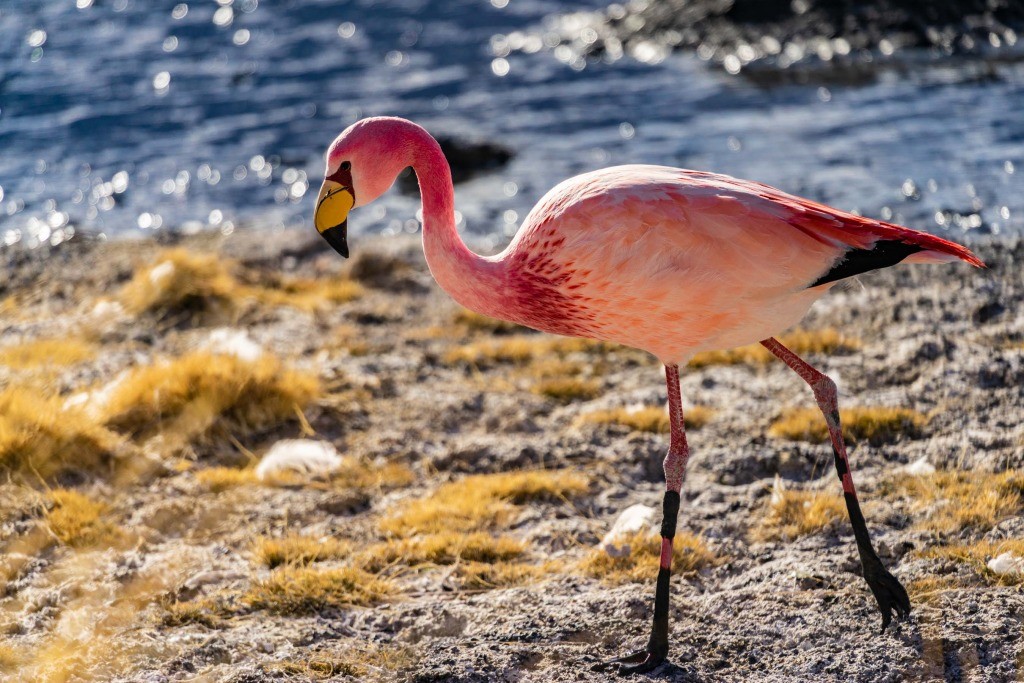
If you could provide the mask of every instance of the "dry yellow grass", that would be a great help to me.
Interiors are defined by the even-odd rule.
[[[873,443],[880,443],[893,440],[899,435],[916,436],[927,422],[926,416],[910,409],[885,407],[855,407],[840,410],[843,439],[852,442],[863,440]],[[825,442],[829,439],[828,428],[824,417],[817,408],[792,408],[787,410],[769,427],[769,435],[792,441]]]
[[[846,517],[845,500],[836,494],[813,491],[789,490],[776,486],[768,506],[766,514],[753,531],[754,537],[760,540],[788,540],[817,532],[841,521]]]
[[[167,601],[162,605],[165,611],[161,620],[162,625],[168,627],[179,627],[191,624],[198,624],[211,628],[218,628],[223,625],[222,614],[224,607],[216,597],[211,596],[185,602]]]
[[[588,486],[587,481],[582,475],[564,470],[534,470],[527,471],[471,476],[445,484],[425,498],[409,502],[382,520],[381,528],[385,533],[400,537],[406,537],[423,533],[466,532],[482,530],[508,520],[514,509],[510,504],[522,504],[528,502],[561,500],[586,493]]]
[[[360,681],[390,681],[398,680],[395,672],[414,666],[416,662],[413,651],[407,647],[394,645],[384,647],[361,642],[350,642],[344,644],[342,652],[318,652],[301,661],[286,660],[273,666],[287,675],[303,676],[315,681],[326,680],[336,680],[340,677],[353,678]]]
[[[27,369],[43,367],[68,366],[92,359],[96,353],[95,346],[85,341],[70,338],[66,339],[41,339],[0,348],[0,365],[16,369]]]
[[[542,380],[533,385],[532,390],[537,394],[551,398],[562,403],[570,403],[576,401],[584,401],[593,399],[601,394],[601,385],[598,381],[573,377],[562,377]]]
[[[73,490],[63,489],[53,489],[48,496],[52,506],[45,512],[44,521],[50,533],[62,544],[74,547],[82,547],[113,544],[120,539],[121,534],[115,526],[102,518],[103,513],[108,509],[106,505]]]
[[[453,318],[455,323],[464,327],[471,332],[486,332],[496,334],[509,334],[516,331],[525,332],[524,328],[514,323],[493,318],[462,308],[457,311]]]
[[[438,532],[434,534],[402,539],[393,539],[371,545],[354,558],[354,563],[370,572],[378,572],[388,567],[399,565],[414,567],[422,564],[443,565],[466,562],[485,564],[507,561],[521,556],[525,551],[525,544],[520,541],[506,537],[495,537],[487,533]]]
[[[264,304],[275,306],[287,306],[306,311],[315,311],[330,305],[344,303],[360,298],[364,293],[364,287],[357,282],[344,278],[328,279],[318,279],[281,276],[273,280],[271,284],[264,286],[250,286],[242,288],[237,295],[241,297],[250,297]]]
[[[280,538],[258,538],[253,547],[253,556],[256,561],[272,569],[284,565],[308,565],[319,561],[345,558],[351,554],[352,548],[350,543],[330,537],[321,538],[293,535]]]
[[[1018,573],[997,574],[987,567],[989,560],[1008,552],[1018,557],[1024,558],[1024,539],[1006,539],[1004,540],[981,540],[970,543],[956,543],[948,545],[931,547],[915,552],[919,557],[950,560],[969,566],[988,583],[1000,585],[1024,585],[1024,574]]]
[[[516,336],[499,339],[489,339],[471,343],[449,350],[444,357],[445,362],[470,366],[489,367],[498,363],[524,365],[547,356],[563,357],[575,353],[605,353],[621,347],[588,339],[537,334]]]
[[[593,548],[581,561],[579,567],[583,573],[611,584],[619,584],[629,582],[649,582],[657,575],[661,549],[661,537],[655,534],[641,532],[617,545],[629,545],[629,552],[615,558],[600,548]],[[709,548],[701,537],[683,531],[676,534],[673,544],[673,555],[672,572],[677,575],[695,571],[718,564],[723,559]]]
[[[938,471],[924,476],[901,475],[886,484],[883,490],[887,494],[909,496],[913,510],[924,517],[916,522],[919,527],[945,534],[956,533],[968,527],[981,531],[990,529],[1004,519],[1024,513],[1024,472],[1010,471],[995,474],[971,471]]]
[[[238,284],[229,272],[230,264],[218,255],[198,253],[179,248],[164,251],[152,265],[141,269],[121,291],[120,298],[126,309],[133,314],[152,313],[162,316],[184,314],[204,314],[219,310],[229,310],[237,293]]]
[[[259,483],[253,469],[240,469],[225,467],[211,467],[195,473],[196,480],[213,492],[218,493],[229,489],[247,485],[255,485]]]
[[[153,264],[140,270],[121,291],[120,298],[128,311],[136,314],[151,313],[164,317],[171,315],[203,315],[211,313],[228,313],[236,310],[243,301],[251,300],[268,306],[288,306],[306,311],[313,311],[328,305],[348,302],[360,297],[364,290],[359,283],[346,278],[320,279],[242,272],[244,283],[236,278],[233,271],[240,271],[234,263],[215,254],[198,253],[182,249],[171,249],[162,253]]]
[[[241,598],[241,602],[254,609],[264,609],[278,614],[297,615],[316,613],[324,610],[373,605],[390,597],[397,591],[392,583],[358,568],[348,567],[321,570],[309,567],[299,567],[288,566],[273,571],[267,579],[255,582]]]
[[[63,398],[42,395],[38,392],[22,387],[11,387],[0,392],[0,469],[22,475],[36,475],[47,478],[69,469],[97,472],[109,466],[115,453],[122,448],[123,443],[120,437],[98,424],[79,407],[65,407]]]
[[[172,450],[219,427],[225,430],[245,432],[255,428],[264,428],[291,418],[321,393],[317,377],[286,368],[275,358],[265,355],[254,361],[243,360],[234,356],[195,352],[179,358],[135,369],[115,388],[105,408],[107,426],[139,438],[151,437],[159,433]]]
[[[955,576],[945,575],[943,576],[927,576],[911,580],[905,584],[912,605],[918,605],[922,604],[933,606],[941,602],[942,595],[951,590],[961,588]]]
[[[778,338],[781,343],[798,355],[811,354],[828,354],[852,352],[861,348],[862,344],[858,339],[846,336],[831,328],[819,330],[796,330]],[[716,365],[733,365],[740,364],[759,365],[766,364],[776,358],[765,348],[760,343],[726,350],[720,350],[698,353],[689,361],[688,366],[692,368],[700,368]]]
[[[0,672],[4,672],[9,671],[19,666],[24,660],[24,656],[20,649],[8,643],[0,643]]]
[[[549,574],[551,569],[546,565],[535,565],[504,561],[492,563],[466,561],[459,563],[456,569],[456,576],[462,589],[485,590],[529,584],[542,578]]]
[[[539,354],[537,340],[529,337],[516,337],[502,340],[489,340],[468,344],[448,351],[444,358],[445,362],[472,365],[490,365],[496,363],[506,363],[525,364]]]
[[[362,458],[346,457],[337,471],[332,474],[331,481],[338,488],[365,489],[382,489],[386,490],[405,487],[411,484],[416,479],[416,475],[408,466],[396,462],[374,463]]]
[[[669,433],[670,425],[667,408],[648,406],[637,408],[618,408],[596,411],[584,414],[580,419],[580,423],[607,424],[613,424],[625,426],[634,431],[653,433]],[[684,418],[686,429],[699,430],[709,422],[714,413],[712,409],[701,406],[693,406],[684,410]]]

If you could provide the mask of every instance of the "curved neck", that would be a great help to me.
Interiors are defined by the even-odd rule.
[[[479,313],[494,316],[502,309],[504,286],[499,262],[477,255],[466,246],[456,230],[453,184],[449,165],[438,143],[424,131],[414,147],[412,166],[419,183],[422,201],[424,253],[429,270],[440,286],[460,304]]]

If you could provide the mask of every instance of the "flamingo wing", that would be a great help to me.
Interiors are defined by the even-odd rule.
[[[723,175],[664,167],[635,165],[610,168],[573,178],[553,189],[531,213],[519,237],[528,242],[535,231],[544,236],[553,226],[575,251],[603,251],[614,261],[631,260],[642,242],[648,257],[678,248],[680,254],[703,253],[730,269],[740,271],[751,265],[764,276],[761,282],[787,280],[793,287],[815,287],[901,262],[936,263],[962,260],[979,267],[985,265],[968,248],[927,233],[852,214],[783,192],[764,184]]]
[[[789,225],[818,241],[841,249],[842,253],[829,269],[809,286],[815,286],[836,281],[872,270],[887,267],[903,261],[922,263],[940,263],[962,260],[977,267],[983,267],[984,263],[966,247],[927,233],[841,211],[816,202],[794,196],[760,183],[730,179],[731,183],[770,202],[772,206],[772,212]]]

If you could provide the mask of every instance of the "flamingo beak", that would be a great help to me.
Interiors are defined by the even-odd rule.
[[[314,218],[315,227],[333,249],[346,258],[350,255],[347,243],[347,216],[355,201],[352,188],[330,180],[325,180],[318,195]]]

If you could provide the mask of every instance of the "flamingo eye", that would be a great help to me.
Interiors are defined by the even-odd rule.
[[[351,162],[349,161],[343,161],[340,166],[340,170],[346,171],[351,169]]]

